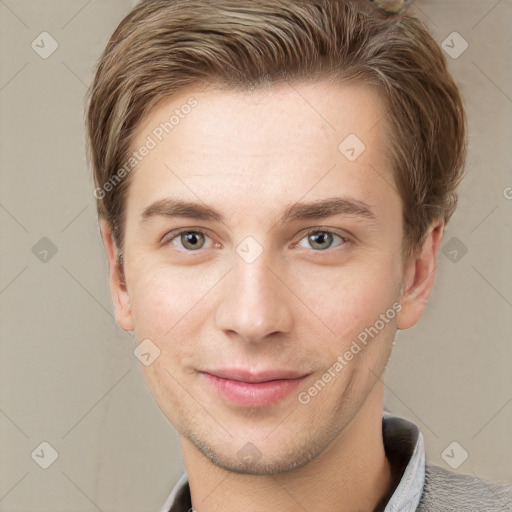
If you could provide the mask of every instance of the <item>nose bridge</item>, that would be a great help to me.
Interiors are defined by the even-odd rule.
[[[234,255],[233,267],[225,286],[225,295],[219,304],[216,316],[217,327],[222,330],[235,332],[246,341],[261,341],[270,334],[277,332],[286,332],[290,330],[292,319],[289,301],[284,286],[271,268],[271,263],[267,255],[263,253],[253,261],[244,258],[243,253]]]

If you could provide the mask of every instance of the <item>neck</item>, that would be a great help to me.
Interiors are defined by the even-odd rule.
[[[186,438],[180,437],[180,443],[189,481],[193,508],[201,512],[231,512],[243,510],[275,510],[281,512],[295,512],[299,510],[335,510],[339,512],[373,512],[381,500],[389,493],[392,482],[391,469],[385,453],[382,435],[383,386],[376,385],[361,408],[346,427],[329,445],[325,450],[305,466],[288,472],[270,475],[255,475],[230,472],[213,464]]]

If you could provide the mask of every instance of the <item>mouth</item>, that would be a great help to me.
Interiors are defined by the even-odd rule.
[[[209,389],[228,402],[241,406],[252,407],[263,407],[271,405],[285,398],[292,392],[298,388],[310,374],[291,370],[269,370],[255,373],[239,369],[220,369],[200,372]]]

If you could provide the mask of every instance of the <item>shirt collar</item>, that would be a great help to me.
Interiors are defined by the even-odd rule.
[[[396,487],[382,512],[412,512],[416,510],[422,494],[425,481],[425,460],[424,439],[422,434],[414,423],[384,411],[382,427],[384,447],[395,476]],[[192,507],[187,475],[185,472],[175,485],[160,511],[161,512],[188,512]]]
[[[416,511],[422,495],[425,481],[425,460],[424,439],[422,434],[414,423],[384,411],[383,418],[383,439],[387,457],[391,464],[395,464],[397,476],[400,479],[383,512],[411,512]]]

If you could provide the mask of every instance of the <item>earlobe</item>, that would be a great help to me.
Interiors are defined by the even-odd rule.
[[[112,231],[112,226],[104,219],[100,219],[100,229],[101,235],[108,259],[109,267],[109,280],[111,295],[115,310],[115,319],[117,324],[123,329],[127,331],[133,331],[133,322],[128,292],[126,285],[123,259],[115,243]]]
[[[435,280],[435,276],[437,253],[442,239],[444,227],[444,222],[440,221],[433,222],[428,230],[424,241],[420,249],[416,255],[412,257],[407,266],[403,278],[403,285],[400,301],[402,308],[397,318],[397,328],[401,330],[407,329],[415,325],[420,319],[433,287]]]

